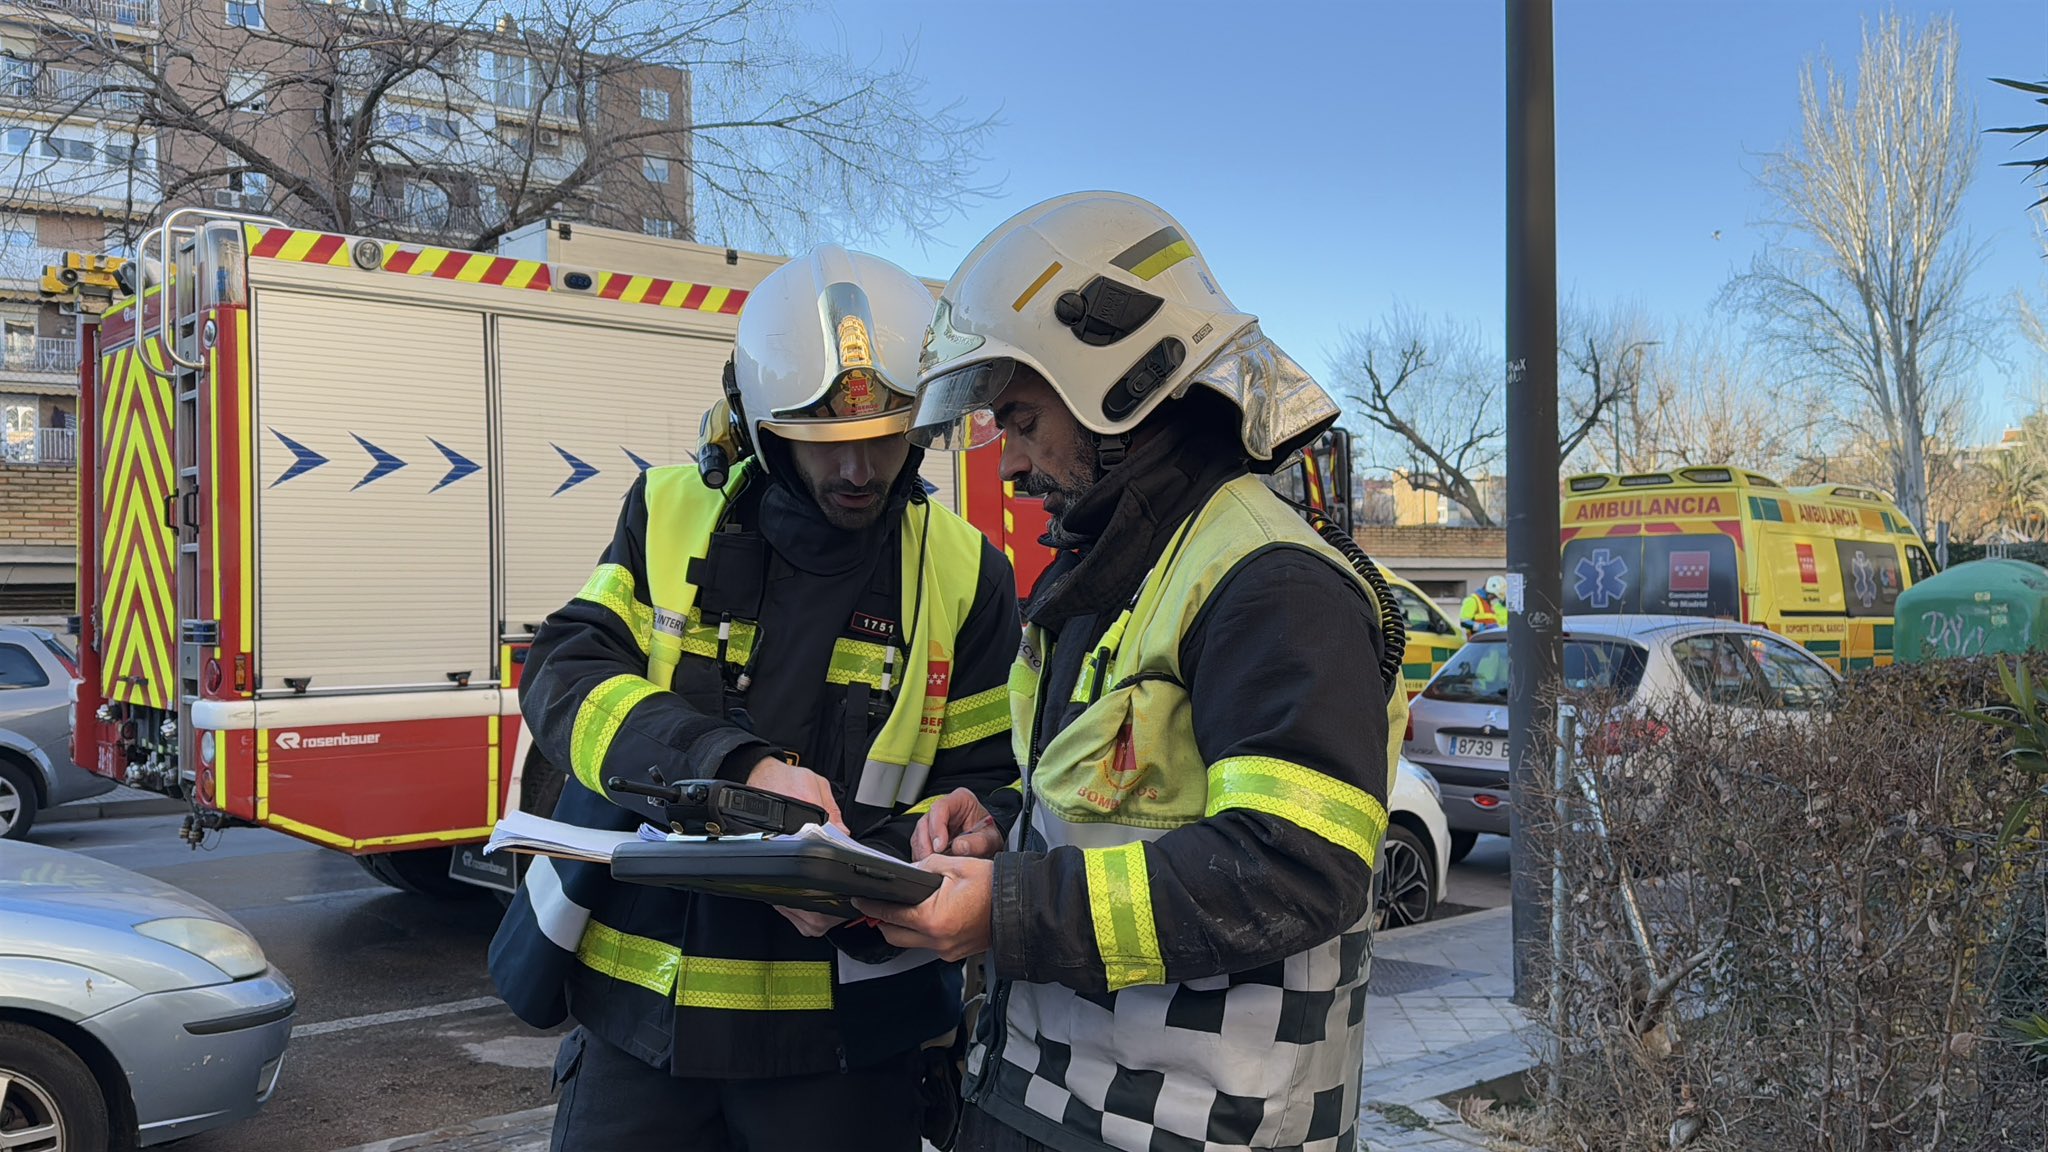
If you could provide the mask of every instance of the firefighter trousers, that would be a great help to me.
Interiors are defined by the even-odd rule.
[[[680,1152],[780,1152],[812,1149],[851,1152],[918,1152],[924,1107],[920,1089],[923,1061],[917,1050],[848,1072],[774,1079],[720,1080],[674,1077],[578,1028],[565,1036],[554,1070],[560,1093],[550,1146],[551,1152],[625,1152],[665,1150]]]

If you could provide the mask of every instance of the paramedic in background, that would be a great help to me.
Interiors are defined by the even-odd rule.
[[[1469,634],[1505,627],[1507,622],[1507,611],[1504,602],[1507,585],[1505,577],[1495,574],[1487,579],[1482,589],[1476,590],[1465,598],[1461,610],[1461,627]]]
[[[934,447],[964,448],[1002,433],[1001,475],[1044,500],[1059,557],[1033,590],[1023,653],[1012,677],[1013,731],[1029,794],[1003,789],[986,805],[966,790],[942,798],[912,840],[943,886],[915,908],[860,902],[892,942],[958,957],[988,951],[993,985],[968,1062],[970,1101],[959,1148],[979,1152],[1351,1147],[1359,1105],[1373,864],[1387,820],[1385,802],[1405,713],[1397,650],[1389,653],[1381,600],[1351,563],[1260,480],[1335,421],[1331,399],[1226,298],[1187,233],[1158,207],[1128,195],[1083,192],[1031,208],[1001,227],[968,257],[941,297],[924,361],[913,439]]]
[[[815,803],[863,842],[907,859],[919,801],[962,787],[985,793],[1015,778],[1004,684],[1019,635],[1012,573],[1001,554],[954,514],[927,501],[917,470],[922,454],[906,442],[918,351],[933,304],[924,284],[884,260],[826,245],[775,270],[749,295],[725,380],[739,462],[719,487],[692,466],[648,469],[627,495],[614,539],[581,593],[544,623],[532,644],[520,698],[538,750],[569,772],[555,818],[622,832],[663,815],[658,804],[605,790],[607,779],[725,778]],[[604,866],[535,859],[490,949],[490,968],[499,992],[522,1020],[545,1028],[573,1018],[553,1070],[560,1097],[551,1147],[560,1152],[684,1149],[828,1149],[915,1152],[926,1129],[949,1137],[959,1100],[944,1048],[924,1045],[955,1030],[961,1013],[959,969],[929,954],[903,954],[873,928],[755,902],[612,882]]]

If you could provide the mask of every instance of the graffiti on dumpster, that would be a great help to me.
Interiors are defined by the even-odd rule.
[[[1983,654],[1986,649],[1986,628],[1981,619],[1968,619],[1963,613],[1936,609],[1922,613],[1923,650],[1929,658],[1965,658]]]

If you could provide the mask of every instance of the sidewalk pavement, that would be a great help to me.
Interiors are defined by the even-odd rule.
[[[1442,1097],[1520,1074],[1532,1066],[1537,1037],[1534,1026],[1509,1001],[1512,991],[1510,912],[1504,907],[1379,934],[1376,940],[1368,1004],[1359,1147],[1362,1152],[1464,1152],[1487,1147],[1485,1137],[1460,1122]],[[546,1152],[554,1109],[549,1106],[344,1149],[338,1152]]]
[[[190,811],[190,802],[120,785],[108,792],[37,812],[37,824],[109,818],[175,814]]]

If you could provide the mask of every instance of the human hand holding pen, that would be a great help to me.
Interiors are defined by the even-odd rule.
[[[931,809],[921,817],[911,836],[911,849],[913,863],[934,855],[989,858],[1002,851],[1004,844],[1002,835],[994,820],[971,789],[961,788],[937,799]]]

